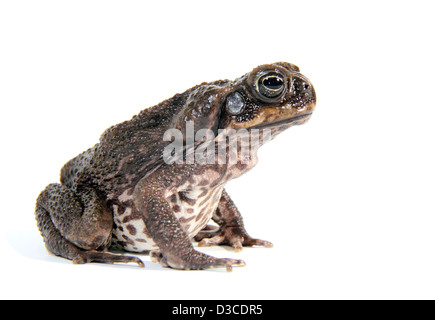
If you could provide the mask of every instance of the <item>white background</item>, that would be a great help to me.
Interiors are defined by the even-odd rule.
[[[435,299],[435,175],[434,30],[433,7],[430,1],[150,1],[0,1],[1,208],[0,298],[114,298],[161,299]],[[243,214],[248,232],[253,236],[272,241],[276,247],[246,249],[237,254],[224,247],[203,250],[218,257],[236,257],[246,260],[247,266],[228,273],[223,270],[199,271],[179,271],[162,268],[143,256],[147,269],[140,269],[133,265],[72,265],[70,261],[48,255],[36,228],[33,212],[36,197],[47,184],[58,181],[59,170],[66,161],[97,142],[100,134],[108,127],[129,118],[141,110],[201,82],[240,76],[258,65],[282,60],[297,64],[312,81],[317,91],[318,105],[312,119],[305,125],[289,130],[261,149],[259,165],[246,175],[229,183],[227,189]]]

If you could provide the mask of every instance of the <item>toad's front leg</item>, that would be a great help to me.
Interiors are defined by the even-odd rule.
[[[224,267],[230,272],[233,266],[243,266],[246,264],[241,260],[216,258],[195,250],[188,236],[177,219],[164,195],[165,186],[164,179],[158,178],[148,177],[139,182],[135,189],[134,194],[135,204],[139,211],[143,213],[144,221],[148,232],[159,249],[158,253],[154,252],[152,257],[163,265],[178,269],[191,270]]]
[[[208,226],[203,230],[198,233],[195,237],[195,241],[199,241],[199,246],[222,245],[229,245],[235,248],[235,252],[240,252],[243,246],[261,246],[269,248],[273,247],[272,243],[268,241],[252,238],[246,231],[243,222],[242,216],[225,190],[224,189],[218,207],[212,219],[219,225],[219,228],[215,228]]]

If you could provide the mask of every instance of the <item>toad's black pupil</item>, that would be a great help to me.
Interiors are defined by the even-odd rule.
[[[269,76],[271,77],[264,78],[262,82],[265,87],[271,90],[279,90],[283,86],[283,82],[282,79],[279,78],[274,76]]]

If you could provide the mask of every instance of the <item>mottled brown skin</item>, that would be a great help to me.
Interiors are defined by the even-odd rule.
[[[224,80],[200,84],[153,107],[144,110],[130,120],[111,127],[103,133],[98,144],[69,161],[61,170],[60,184],[51,184],[38,196],[35,213],[38,227],[50,252],[71,260],[75,263],[100,262],[106,263],[133,262],[143,266],[142,260],[134,257],[108,252],[111,247],[134,252],[150,251],[151,258],[165,266],[181,269],[204,269],[214,267],[226,267],[228,271],[234,266],[241,266],[245,263],[240,260],[215,258],[195,250],[191,242],[193,238],[201,245],[231,245],[239,252],[243,246],[273,246],[268,242],[250,237],[244,227],[242,217],[224,188],[226,182],[243,174],[256,164],[256,152],[249,153],[249,163],[243,163],[239,157],[236,164],[165,163],[162,150],[170,143],[162,138],[165,131],[172,128],[180,129],[185,134],[186,121],[194,121],[195,132],[200,129],[210,129],[217,136],[219,129],[271,129],[273,137],[291,126],[306,123],[314,109],[316,100],[314,89],[309,81],[299,72],[299,68],[290,63],[280,62],[260,66],[234,81]],[[219,227],[211,227],[206,224],[211,217]]]

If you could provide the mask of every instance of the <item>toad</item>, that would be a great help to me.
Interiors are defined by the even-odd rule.
[[[152,260],[167,267],[190,270],[223,267],[230,271],[233,266],[245,266],[244,261],[237,259],[215,258],[194,248],[192,241],[199,241],[198,246],[229,245],[239,251],[245,246],[258,246],[273,247],[270,242],[250,237],[244,227],[242,216],[224,188],[227,182],[245,173],[256,164],[258,147],[289,127],[306,123],[315,108],[316,98],[313,86],[294,64],[284,62],[260,65],[236,80],[220,80],[198,85],[155,106],[145,109],[131,119],[107,129],[101,136],[97,144],[66,163],[60,172],[60,183],[49,184],[37,198],[35,215],[38,226],[48,251],[78,264],[93,262],[107,263],[132,262],[144,267],[143,262],[137,257],[114,252],[114,249],[138,253],[149,252]],[[210,220],[216,222],[215,226],[207,225]],[[237,139],[228,139],[235,135]]]

